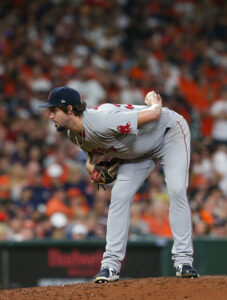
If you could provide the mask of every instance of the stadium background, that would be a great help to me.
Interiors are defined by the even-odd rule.
[[[91,108],[105,102],[135,104],[142,104],[147,91],[154,90],[162,95],[164,105],[182,114],[187,120],[190,126],[192,135],[192,147],[190,181],[188,193],[192,214],[194,238],[206,236],[226,238],[227,233],[227,116],[222,112],[227,111],[226,72],[227,61],[226,50],[227,3],[223,0],[209,0],[201,1],[189,0],[137,1],[117,0],[113,1],[91,0],[50,0],[29,1],[23,0],[1,0],[0,6],[0,239],[3,243],[8,241],[61,240],[79,241],[105,238],[107,212],[110,198],[110,189],[97,191],[95,186],[91,184],[84,168],[86,155],[67,140],[64,135],[55,132],[55,128],[48,122],[48,112],[38,109],[38,105],[46,101],[50,88],[65,85],[78,89]],[[129,239],[133,241],[152,236],[172,238],[168,220],[168,197],[163,179],[161,168],[158,164],[155,170],[136,194],[135,200],[132,206]],[[219,110],[218,118],[212,115]]]

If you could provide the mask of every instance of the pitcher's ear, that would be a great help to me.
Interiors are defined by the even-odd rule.
[[[73,110],[73,109],[72,105],[68,105],[67,108],[67,112],[71,114],[72,114]]]

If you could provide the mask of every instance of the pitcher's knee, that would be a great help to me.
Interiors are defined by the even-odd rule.
[[[170,187],[172,188],[168,188],[168,192],[170,200],[171,202],[171,200],[180,201],[180,202],[183,201],[183,202],[186,201],[188,203],[187,195],[186,190],[185,188],[177,187]]]
[[[115,184],[112,190],[112,200],[113,202],[113,198],[117,197],[115,198],[121,199],[121,201],[134,198],[134,196],[138,188],[135,189],[135,187],[130,187],[127,185],[124,186],[123,184]]]

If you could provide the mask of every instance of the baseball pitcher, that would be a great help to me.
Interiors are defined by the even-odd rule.
[[[145,98],[145,105],[103,104],[93,108],[88,108],[76,90],[68,87],[57,87],[50,92],[48,102],[40,107],[48,107],[50,111],[50,118],[54,123],[58,131],[66,130],[71,141],[88,153],[86,167],[91,176],[91,180],[99,185],[104,185],[115,180],[112,191],[107,224],[106,247],[101,264],[101,270],[94,278],[94,282],[108,282],[118,280],[122,261],[125,256],[128,233],[130,213],[130,206],[138,189],[156,166],[154,161],[159,160],[162,165],[170,201],[169,216],[174,242],[172,250],[172,256],[177,277],[190,278],[199,278],[199,273],[193,266],[193,252],[191,214],[186,193],[187,189],[190,158],[190,132],[187,123],[183,117],[175,112],[162,106],[162,98],[154,92],[149,92]],[[96,158],[106,154],[114,159],[107,164],[103,162],[97,163]]]

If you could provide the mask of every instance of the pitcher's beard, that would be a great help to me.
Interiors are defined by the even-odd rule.
[[[60,126],[56,127],[56,129],[58,132],[62,132],[67,130],[67,128],[63,126]]]

